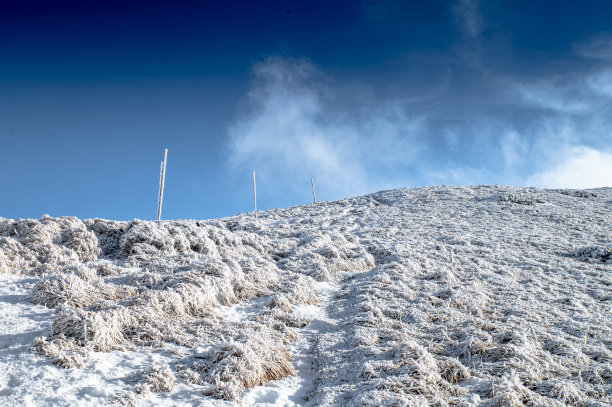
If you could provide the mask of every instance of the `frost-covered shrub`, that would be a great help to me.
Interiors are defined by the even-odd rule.
[[[106,300],[129,298],[137,293],[132,287],[105,283],[98,278],[93,269],[81,266],[70,266],[63,269],[61,272],[43,277],[30,289],[29,300],[34,303],[44,305],[48,307],[54,307],[60,304],[83,308],[90,306],[95,300],[108,299]]]
[[[285,276],[276,283],[273,291],[278,293],[272,296],[271,302],[278,301],[292,305],[310,305],[319,303],[319,299],[314,284],[314,280],[312,277],[300,274],[291,273]]]
[[[590,246],[577,249],[570,253],[570,255],[584,261],[596,261],[607,262],[612,261],[612,246],[608,246],[604,247],[600,246]]]
[[[85,224],[77,218],[71,217],[52,218],[44,215],[40,220],[29,219],[21,220],[0,219],[0,270],[7,272],[21,272],[31,270],[44,265],[46,271],[50,271],[72,263],[79,262],[96,261],[100,252],[96,236],[86,228]]]
[[[98,263],[94,266],[96,267],[97,274],[102,277],[113,276],[111,275],[116,275],[122,271],[122,268],[114,264],[107,261],[102,262]]]
[[[251,323],[234,327],[240,330],[240,334],[230,341],[218,343],[205,353],[197,356],[195,360],[189,369],[200,374],[200,381],[212,385],[205,393],[221,399],[237,401],[246,389],[260,385],[272,380],[279,380],[294,373],[290,363],[289,356],[282,340],[277,332],[265,326]]]
[[[169,392],[174,388],[176,381],[174,374],[168,365],[152,366],[148,371],[141,376],[140,382],[136,387],[136,392],[142,395],[146,395],[152,392],[154,393]]]
[[[559,193],[564,195],[582,198],[596,198],[597,194],[594,193],[589,191],[581,190],[560,190]]]
[[[495,381],[486,395],[488,399],[483,402],[480,406],[493,407],[521,407],[527,405],[548,405],[559,406],[563,404],[553,402],[555,401],[549,398],[545,399],[535,392],[525,386],[519,374],[513,369],[509,369],[508,371]]]
[[[88,230],[94,233],[98,241],[98,246],[101,252],[101,256],[109,258],[113,258],[119,255],[120,248],[119,241],[125,230],[127,222],[114,221],[99,219],[85,220],[84,222]]]
[[[92,350],[99,351],[126,350],[126,339],[123,333],[124,327],[129,325],[133,317],[128,310],[113,310],[91,311],[65,306],[58,309],[52,325],[51,338],[65,338]]]
[[[27,270],[40,264],[36,258],[35,254],[23,247],[23,245],[17,240],[11,237],[5,237],[0,238],[0,273],[17,272],[21,270]]]
[[[61,245],[72,250],[77,255],[79,260],[83,262],[88,261],[96,260],[100,252],[97,239],[94,233],[82,227],[76,228],[68,228],[61,231],[60,238]]]
[[[67,368],[79,368],[86,365],[88,351],[73,340],[68,340],[63,336],[59,336],[52,339],[49,339],[44,337],[36,338],[32,345],[31,350],[48,358],[51,359],[52,363],[60,367]]]
[[[544,203],[544,200],[537,198],[529,196],[523,195],[506,194],[499,197],[500,202],[508,202],[523,205],[533,205],[537,203]]]
[[[92,304],[96,299],[101,298],[98,290],[91,284],[84,280],[76,274],[71,273],[69,274],[57,274],[45,277],[35,284],[31,290],[29,296],[29,300],[34,303],[44,305],[48,307],[54,307],[60,304],[70,305],[76,307],[86,307]]]
[[[196,253],[213,257],[256,256],[261,256],[267,249],[256,236],[247,232],[231,232],[217,226],[190,221],[167,221],[158,223],[135,220],[128,224],[125,231],[121,236],[119,244],[123,257],[132,256],[139,256],[145,259],[152,257],[180,255],[190,253]]]
[[[354,236],[348,236],[338,233],[309,232],[301,235],[296,247],[284,251],[277,262],[280,268],[295,272],[303,273],[319,281],[335,281],[339,272],[344,271],[365,271],[374,267],[374,258],[360,243],[358,238]]]

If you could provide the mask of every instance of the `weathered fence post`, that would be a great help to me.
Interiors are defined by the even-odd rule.
[[[254,208],[255,218],[259,217],[258,216],[257,213],[257,208],[256,189],[256,183],[255,172],[252,173],[253,181],[253,185],[254,203]]]
[[[163,192],[165,179],[165,175],[167,155],[168,149],[164,149],[163,161],[161,162],[160,171],[160,176],[159,191],[158,200],[157,219],[159,222],[161,215],[162,204],[163,198]]]
[[[316,199],[314,183],[313,179],[311,178],[312,193],[313,197],[313,202],[316,203]]]

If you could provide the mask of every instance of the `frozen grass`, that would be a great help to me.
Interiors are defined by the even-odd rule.
[[[229,341],[216,343],[207,352],[194,356],[193,361],[184,370],[189,373],[189,379],[199,384],[206,383],[212,385],[203,392],[211,396],[228,400],[238,400],[245,389],[264,384],[272,380],[277,380],[293,374],[290,358],[280,334],[272,328],[256,323],[236,325],[226,327],[226,333],[234,337]]]
[[[27,347],[61,367],[86,370],[99,353],[142,351],[164,356],[164,362],[146,367],[128,366],[130,380],[106,402],[133,405],[189,392],[214,403],[239,402],[246,390],[296,374],[310,375],[309,394],[294,403],[315,405],[490,406],[603,406],[612,404],[612,295],[610,215],[611,191],[551,191],[492,186],[488,187],[441,187],[388,191],[352,199],[260,213],[259,220],[247,215],[212,221],[123,222],[44,217],[38,220],[0,220],[0,272],[31,276],[28,301],[54,309],[49,331],[28,343]],[[301,310],[318,306],[327,316],[315,321]],[[323,282],[336,289],[322,300],[315,287]],[[307,329],[309,343],[292,346]],[[302,364],[312,364],[311,375]],[[299,372],[294,360],[302,360]]]
[[[167,364],[162,366],[154,366],[142,376],[140,382],[136,387],[136,392],[140,394],[146,395],[152,392],[157,393],[166,392],[170,392],[176,384],[176,380],[173,372]]]
[[[91,352],[106,352],[144,347],[169,351],[182,346],[181,355],[206,345],[211,349],[205,356],[199,355],[188,368],[180,364],[181,376],[206,387],[205,394],[222,399],[238,400],[245,389],[285,377],[293,373],[286,345],[298,338],[293,329],[307,325],[309,321],[292,313],[294,306],[318,303],[311,276],[301,270],[280,270],[271,254],[274,250],[266,238],[246,231],[229,231],[221,224],[182,221],[172,222],[114,222],[97,220],[82,222],[72,218],[51,219],[46,217],[38,221],[2,221],[5,233],[19,237],[2,247],[7,270],[41,276],[30,290],[29,301],[55,309],[51,331],[48,336],[37,338],[31,349],[49,358],[56,365],[67,368],[79,368],[87,365]],[[359,267],[373,259],[362,249],[338,235],[339,244],[334,244],[329,236],[304,234],[289,256],[300,258],[304,265],[309,257],[317,258],[317,272],[329,278],[339,271]],[[214,312],[217,308],[250,301],[260,296],[269,296],[268,305],[251,321],[234,325],[223,320]],[[149,372],[133,390],[144,397],[151,392],[169,391],[173,372],[167,367]],[[128,392],[118,396],[118,402],[130,404],[135,397]]]
[[[16,221],[0,218],[0,272],[18,272],[26,270],[36,273],[54,269],[58,267],[97,259],[100,252],[97,239],[94,233],[88,230],[85,224],[77,218],[70,217],[54,218],[44,216],[39,220],[20,220]]]

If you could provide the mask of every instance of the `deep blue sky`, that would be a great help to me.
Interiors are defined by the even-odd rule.
[[[121,219],[152,219],[156,212],[159,165],[164,147],[169,149],[163,218],[214,218],[251,210],[251,170],[258,173],[258,206],[263,209],[308,203],[311,177],[315,178],[319,199],[330,200],[394,187],[445,184],[491,183],[553,187],[610,186],[612,178],[612,5],[609,1],[326,1],[47,1],[0,0],[0,100],[1,182],[0,217],[14,218],[67,215]]]

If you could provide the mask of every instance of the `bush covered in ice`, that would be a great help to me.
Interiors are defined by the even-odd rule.
[[[593,192],[589,191],[581,190],[561,190],[558,192],[564,195],[582,198],[597,198],[597,194]]]
[[[505,194],[499,197],[501,202],[508,202],[523,205],[533,205],[537,203],[545,203],[542,199],[524,195]]]
[[[581,260],[587,261],[592,260],[603,262],[608,262],[612,260],[612,246],[603,247],[601,246],[589,246],[574,250],[571,255]]]
[[[100,252],[95,234],[89,230],[83,222],[76,218],[70,217],[52,218],[44,215],[40,220],[13,220],[0,218],[0,272],[20,272],[30,270],[34,271],[44,265],[46,271],[77,262],[84,262],[96,260]]]

